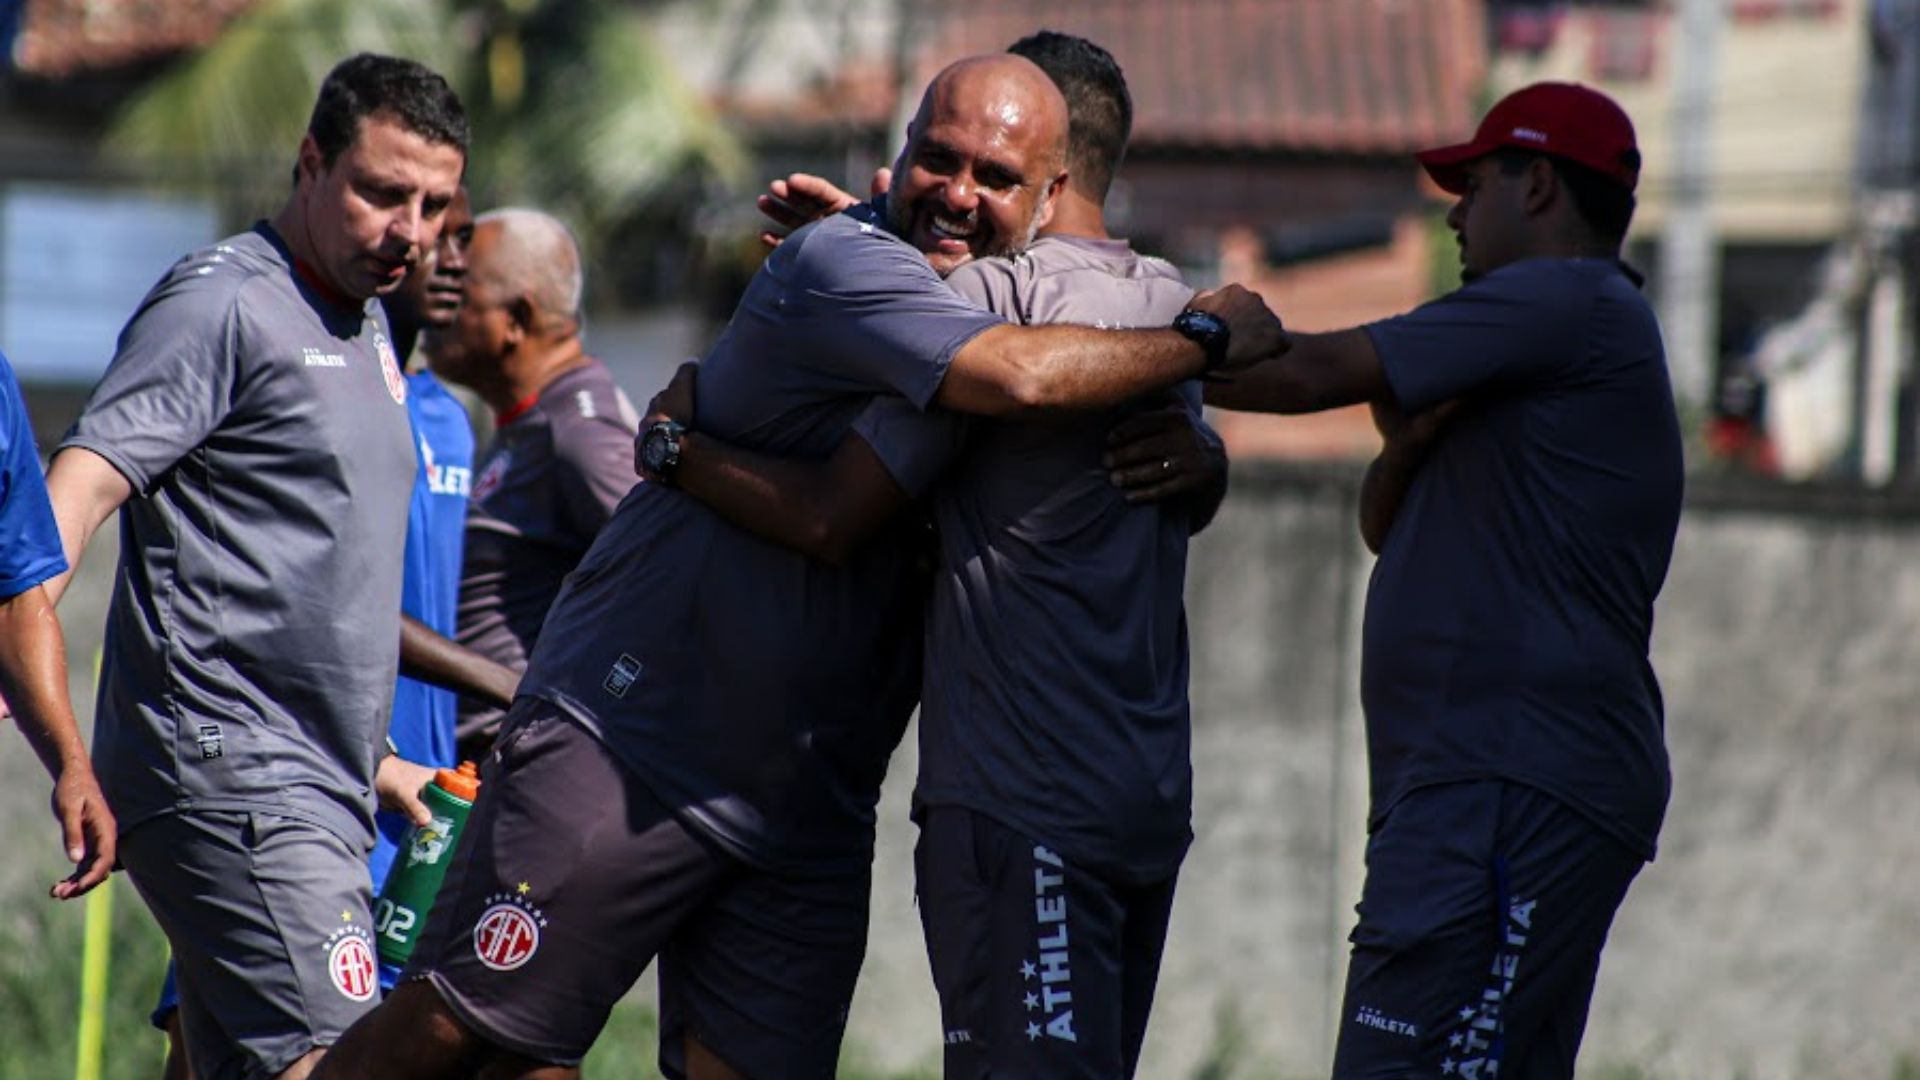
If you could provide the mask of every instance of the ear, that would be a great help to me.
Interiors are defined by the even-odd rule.
[[[1044,229],[1051,221],[1057,207],[1057,200],[1067,186],[1070,174],[1065,170],[1053,178],[1044,194],[1042,204],[1037,215],[1036,229]]]
[[[1536,216],[1549,210],[1561,195],[1559,177],[1550,160],[1544,157],[1535,157],[1528,163],[1524,179],[1525,183],[1523,193],[1524,209],[1529,216]]]
[[[505,306],[510,322],[510,339],[516,342],[531,335],[535,327],[535,322],[538,312],[531,300],[526,295],[519,295],[510,300]]]
[[[310,180],[318,176],[325,168],[324,157],[311,133],[303,137],[297,154],[296,167],[296,182],[303,178]]]

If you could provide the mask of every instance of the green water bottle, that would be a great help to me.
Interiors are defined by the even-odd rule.
[[[437,895],[480,786],[476,764],[466,760],[456,769],[438,769],[433,782],[425,787],[420,796],[432,815],[430,824],[410,826],[382,887],[374,908],[377,948],[381,961],[395,968],[405,967]]]

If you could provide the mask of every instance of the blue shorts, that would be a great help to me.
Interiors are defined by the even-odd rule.
[[[1047,1077],[1059,1080],[1113,1080],[1134,1075],[1149,1018],[1173,903],[1175,879],[1132,886],[1104,879],[984,814],[959,806],[937,805],[920,810],[920,838],[915,851],[916,892],[942,1017],[945,1076],[950,1080],[983,1080],[988,1077]]]
[[[1334,1068],[1337,1080],[1380,1080],[1418,1077],[1508,1080],[1572,1077],[1602,950],[1611,922],[1643,860],[1630,848],[1563,803],[1535,788],[1500,781],[1443,784],[1411,792],[1396,805],[1368,841],[1366,879],[1352,946]]]

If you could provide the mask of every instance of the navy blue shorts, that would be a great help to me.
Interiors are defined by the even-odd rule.
[[[1334,1072],[1342,1080],[1460,1077],[1469,1080],[1571,1078],[1604,943],[1614,915],[1643,862],[1630,848],[1552,796],[1524,785],[1489,781],[1440,785],[1414,791],[1397,804],[1368,841],[1366,880],[1351,952]]]
[[[992,1077],[1113,1078],[1131,1076],[1137,1064],[1157,981],[1174,894],[1174,878],[1138,887],[1111,883],[1063,860],[1051,850],[981,814],[958,806],[924,807],[915,858],[918,902],[943,1019],[945,1080]]]

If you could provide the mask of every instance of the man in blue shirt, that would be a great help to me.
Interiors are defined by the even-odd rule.
[[[1630,119],[1608,98],[1582,86],[1549,83],[1526,87],[1493,106],[1472,141],[1419,155],[1438,185],[1460,197],[1447,220],[1460,240],[1466,285],[1410,314],[1338,333],[1295,336],[1292,350],[1206,392],[1212,404],[1268,412],[1304,412],[1364,401],[1373,403],[1388,442],[1363,494],[1363,533],[1381,553],[1369,590],[1361,666],[1372,784],[1367,878],[1353,940],[1335,1076],[1571,1077],[1605,935],[1634,875],[1653,853],[1669,790],[1661,695],[1648,656],[1652,609],[1670,562],[1683,488],[1680,440],[1658,325],[1618,252],[1632,213],[1640,160]],[[1435,430],[1429,412],[1452,401],[1455,412]]]
[[[9,362],[0,354],[0,641],[7,643],[0,653],[0,716],[10,713],[55,783],[52,803],[66,855],[77,866],[73,874],[53,885],[51,895],[62,900],[79,896],[106,879],[116,861],[116,824],[105,802],[71,711],[63,631],[41,584],[67,569],[23,398]]]

